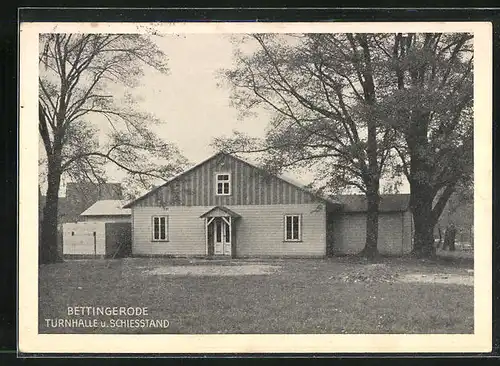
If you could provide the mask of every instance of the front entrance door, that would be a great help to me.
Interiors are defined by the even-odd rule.
[[[214,255],[231,255],[231,218],[221,217],[214,218],[213,226],[214,250]]]

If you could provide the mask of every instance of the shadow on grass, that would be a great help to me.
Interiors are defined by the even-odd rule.
[[[439,266],[461,268],[473,268],[474,262],[473,255],[453,255],[453,252],[440,252],[433,258],[426,259],[418,258],[410,254],[402,256],[393,256],[380,254],[374,258],[370,259],[358,254],[336,254],[328,258],[331,260],[338,261],[343,263],[362,264],[395,264],[402,265],[406,264],[414,266]]]

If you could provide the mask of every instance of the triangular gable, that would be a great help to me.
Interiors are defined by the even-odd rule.
[[[222,152],[216,154],[194,166],[182,173],[171,179],[167,182],[125,205],[124,208],[131,208],[142,200],[149,199],[148,197],[157,192],[160,196],[162,193],[158,191],[164,188],[171,187],[172,184],[176,182],[181,182],[183,177],[187,176],[190,173],[196,174],[194,171],[206,164],[210,164],[215,158],[222,157],[232,159],[235,163],[249,167],[251,170],[255,170],[259,174],[263,176],[269,176],[278,181],[291,187],[296,190],[299,190],[302,197],[304,195],[310,197],[308,201],[319,201],[330,204],[338,204],[338,203],[324,197],[318,195],[304,187],[293,183],[276,175],[272,174],[261,168],[249,163],[242,159],[233,155]],[[223,204],[232,205],[228,202],[221,202],[217,205]],[[210,181],[205,181],[205,186],[208,182]]]

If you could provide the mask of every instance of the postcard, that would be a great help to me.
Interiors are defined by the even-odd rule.
[[[355,22],[282,23],[264,22],[122,23],[22,22],[20,26],[19,145],[18,351],[23,354],[120,353],[190,354],[247,353],[489,352],[492,346],[492,218],[492,25],[486,22]]]

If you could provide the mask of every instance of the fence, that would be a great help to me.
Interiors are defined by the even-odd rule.
[[[87,222],[69,223],[63,223],[63,253],[66,258],[121,258],[131,255],[131,223],[101,222],[95,222],[85,221]]]

